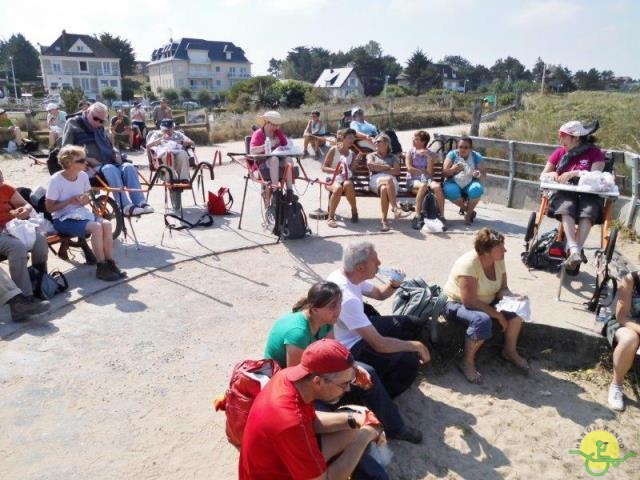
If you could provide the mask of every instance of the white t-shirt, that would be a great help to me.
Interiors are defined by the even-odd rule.
[[[91,189],[89,178],[86,172],[79,172],[77,179],[74,181],[69,181],[62,175],[63,171],[57,171],[50,179],[47,186],[46,198],[55,201],[65,201],[72,197],[80,195],[90,191]],[[67,206],[52,213],[52,219],[58,219],[72,212],[78,208],[78,205],[67,205]]]
[[[342,270],[336,270],[327,277],[327,280],[336,283],[340,288],[342,292],[342,308],[338,322],[334,325],[334,333],[335,339],[341,342],[346,348],[351,349],[362,337],[354,330],[372,325],[364,311],[363,294],[369,294],[375,286],[366,280],[356,285],[351,282],[344,274]]]

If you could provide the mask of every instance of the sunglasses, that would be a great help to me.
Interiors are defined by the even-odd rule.
[[[94,115],[92,117],[94,121],[100,123],[104,123],[105,121],[105,119],[98,117]]]
[[[75,163],[80,164],[85,164],[86,162],[86,157],[84,158],[77,159],[73,162]]]

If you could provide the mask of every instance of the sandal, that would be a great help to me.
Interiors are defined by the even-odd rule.
[[[412,213],[403,211],[399,208],[397,207],[391,208],[394,215],[395,219],[399,219],[404,218],[410,215]]]
[[[334,217],[329,217],[329,218],[327,222],[327,226],[331,228],[337,228],[337,226],[338,226]]]
[[[358,223],[359,219],[358,212],[357,210],[352,210],[351,215],[351,222],[354,223]]]
[[[466,215],[465,216],[465,225],[471,225],[473,222],[477,214],[475,211],[470,212],[470,214]]]
[[[477,385],[483,384],[483,377],[480,372],[474,369],[471,370],[467,369],[463,361],[457,364],[459,370],[463,375],[468,382]]]
[[[390,227],[388,223],[384,221],[382,223],[381,221],[381,226],[380,230],[383,232],[386,232],[390,230]]]

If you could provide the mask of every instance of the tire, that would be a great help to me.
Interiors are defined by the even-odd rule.
[[[112,238],[115,240],[122,232],[124,220],[122,212],[114,199],[107,195],[100,195],[95,200],[94,213],[111,222],[112,226]]]
[[[610,235],[607,244],[605,248],[605,259],[608,265],[612,258],[615,251],[615,247],[617,239],[618,230],[615,228],[610,229]]]
[[[536,228],[536,220],[537,214],[534,212],[532,212],[529,218],[525,234],[525,242],[528,242],[534,237]]]

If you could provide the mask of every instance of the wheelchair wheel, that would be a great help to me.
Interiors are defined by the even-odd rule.
[[[120,234],[122,232],[124,220],[123,215],[116,201],[108,195],[100,195],[95,199],[94,212],[97,215],[111,222],[112,226],[112,238],[115,240]]]
[[[611,260],[615,251],[615,247],[617,239],[618,230],[615,228],[611,228],[609,238],[606,246],[605,247],[605,258],[607,265]]]
[[[525,234],[525,242],[528,242],[527,243],[534,237],[536,228],[536,220],[537,214],[534,212],[532,212],[529,218]]]

